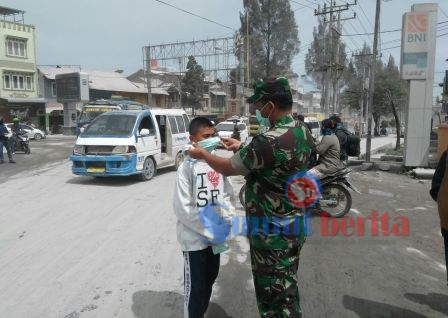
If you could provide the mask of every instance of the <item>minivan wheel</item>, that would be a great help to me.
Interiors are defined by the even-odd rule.
[[[152,179],[154,177],[156,173],[156,169],[154,161],[151,157],[147,157],[144,162],[142,172],[140,176],[140,179],[143,181],[148,181]]]
[[[178,171],[177,170],[184,160],[184,156],[182,152],[178,152],[176,155],[175,159],[174,170]]]
[[[34,136],[35,140],[39,140],[42,139],[42,135],[40,133],[36,133]]]

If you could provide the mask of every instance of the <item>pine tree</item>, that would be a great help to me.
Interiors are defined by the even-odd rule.
[[[290,4],[288,0],[244,0],[244,6],[246,14],[240,17],[241,23],[240,34],[245,38],[244,48],[247,49],[247,40],[250,44],[250,59],[249,63],[250,73],[250,81],[268,77],[273,77],[290,74],[293,57],[299,52],[298,26],[295,21],[294,13],[291,9]],[[246,36],[247,26],[248,28],[248,39]],[[238,61],[244,65],[246,61]]]
[[[347,61],[345,50],[345,44],[341,41],[337,42],[334,32],[330,27],[330,23],[325,22],[323,18],[319,18],[318,26],[313,29],[313,42],[311,43],[305,58],[305,69],[307,74],[311,76],[313,80],[321,86],[322,92],[321,106],[323,111],[327,112],[331,103],[331,95],[335,98],[342,87],[345,86],[345,79],[342,75],[346,67]]]
[[[194,109],[200,107],[200,101],[202,100],[204,91],[204,72],[202,66],[198,64],[193,56],[189,56],[188,59],[187,66],[186,64],[187,71],[182,81],[182,104],[192,107],[194,116]]]

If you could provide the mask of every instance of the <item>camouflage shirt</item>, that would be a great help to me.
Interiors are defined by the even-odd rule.
[[[284,219],[293,218],[300,213],[286,196],[285,188],[289,178],[298,172],[307,170],[313,142],[312,137],[302,122],[295,121],[291,115],[285,115],[276,121],[270,130],[253,138],[252,142],[243,148],[231,158],[232,165],[235,170],[246,177],[246,212],[249,219],[250,237],[254,234],[250,224],[252,217],[267,218],[272,228],[272,218]],[[258,238],[252,237],[253,243],[260,244],[259,248],[276,248],[280,249],[294,246],[293,239],[289,239],[275,235],[269,238],[262,234],[263,230],[260,222]]]

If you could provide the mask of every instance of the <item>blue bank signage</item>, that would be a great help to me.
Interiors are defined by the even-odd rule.
[[[427,79],[428,75],[429,57],[435,49],[435,33],[436,23],[432,12],[416,11],[404,13],[403,19],[402,36],[401,78],[406,80],[419,79]]]

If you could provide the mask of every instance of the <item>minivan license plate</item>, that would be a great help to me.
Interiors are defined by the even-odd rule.
[[[91,168],[87,168],[87,172],[92,173],[103,173],[105,172],[105,168],[101,167],[89,167]]]

